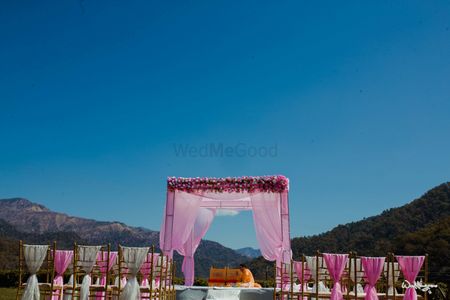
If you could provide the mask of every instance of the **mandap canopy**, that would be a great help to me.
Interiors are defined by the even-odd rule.
[[[160,247],[166,255],[172,256],[174,250],[184,257],[182,268],[185,279],[185,285],[190,286],[194,281],[194,254],[201,240],[207,231],[215,215],[217,209],[238,210],[252,210],[256,234],[262,255],[266,259],[272,261],[290,261],[291,257],[288,196],[289,182],[285,176],[272,176],[227,178],[181,178],[169,177],[167,181],[167,196],[164,217],[160,233]]]

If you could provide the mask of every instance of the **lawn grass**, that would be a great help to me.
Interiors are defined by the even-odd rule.
[[[16,296],[16,288],[0,288],[0,300],[14,300]]]

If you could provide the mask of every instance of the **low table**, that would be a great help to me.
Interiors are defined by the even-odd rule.
[[[273,288],[247,288],[225,287],[218,287],[196,286],[186,287],[188,286],[181,286],[175,285],[176,293],[176,300],[200,300],[205,299],[210,300],[216,299],[239,300],[273,300]]]

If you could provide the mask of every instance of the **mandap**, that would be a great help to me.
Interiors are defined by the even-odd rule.
[[[186,287],[194,284],[194,255],[196,250],[211,224],[217,210],[221,209],[230,210],[252,210],[255,229],[258,243],[263,257],[269,261],[288,262],[292,256],[290,241],[289,212],[288,198],[289,180],[284,176],[279,175],[275,176],[242,177],[230,178],[185,178],[169,177],[167,181],[167,197],[163,220],[160,233],[160,249],[171,258],[174,250],[184,257],[182,267]]]

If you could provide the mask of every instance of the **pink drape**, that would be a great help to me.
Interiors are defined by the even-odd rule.
[[[378,297],[375,285],[380,277],[383,270],[384,263],[385,259],[384,257],[361,257],[361,261],[365,276],[367,282],[364,288],[365,295],[365,300],[378,300]]]
[[[142,274],[142,278],[141,285],[142,286],[144,287],[149,286],[149,277],[150,273],[154,271],[160,254],[158,253],[153,253],[153,259],[151,253],[149,253],[148,252],[146,261],[143,263],[141,267],[140,272]],[[149,297],[149,293],[144,293],[143,292],[142,297]],[[153,289],[155,288],[153,285]]]
[[[401,270],[405,278],[410,284],[410,285],[414,285],[417,276],[425,260],[425,256],[395,256],[398,262]],[[403,300],[417,300],[417,294],[413,286],[409,286],[406,290]]]
[[[172,256],[174,250],[183,249],[184,245],[190,236],[196,219],[198,209],[200,208],[202,197],[184,192],[176,191],[174,192],[168,191],[165,212],[165,217],[162,224],[160,234],[160,247],[166,255]]]
[[[101,275],[100,281],[100,285],[104,286],[105,284],[106,286],[106,277],[107,272],[109,272],[113,266],[117,258],[118,254],[118,252],[110,252],[109,255],[109,266],[107,260],[108,256],[108,252],[103,251],[99,251],[97,255],[97,263],[99,267]],[[104,299],[105,292],[97,292],[96,295],[96,299],[99,300]]]
[[[253,210],[253,215],[256,232],[262,254],[267,260],[290,263],[292,255],[290,247],[288,192],[284,191],[279,193],[273,192],[225,192],[221,193],[208,191],[185,192],[177,190],[173,191],[168,189],[163,221],[160,232],[160,247],[165,255],[172,257],[174,249],[184,257],[182,268],[185,277],[185,285],[192,285],[194,280],[194,253],[212,221],[214,214],[210,214],[217,208],[239,210]]]
[[[332,254],[324,253],[323,256],[329,273],[334,283],[330,298],[330,300],[342,300],[343,298],[340,280],[348,259],[348,254]]]
[[[257,193],[251,195],[251,203],[253,212],[254,224],[257,238],[260,248],[262,256],[269,261],[277,261],[290,262],[291,257],[290,244],[289,238],[284,238],[284,236],[289,237],[289,230],[286,230],[283,226],[283,218],[288,215],[287,208],[287,197],[285,204],[283,200],[283,194],[277,193]]]
[[[293,263],[294,269],[301,284],[302,283],[307,282],[311,277],[311,271],[307,268],[306,263],[304,264],[302,273],[302,262],[298,261],[294,261]]]
[[[202,238],[206,233],[210,226],[213,220],[215,213],[215,209],[199,208],[192,232],[188,239],[183,246],[183,248],[177,250],[180,254],[184,256],[182,267],[182,271],[185,277],[185,285],[189,286],[193,285],[194,281],[195,268],[194,259],[194,254],[200,243]]]
[[[56,274],[56,276],[54,279],[53,283],[54,285],[63,286],[64,284],[63,279],[63,275],[73,258],[73,251],[67,250],[56,250],[55,253],[54,262],[54,266]],[[59,291],[54,292],[52,298],[52,300],[58,300],[61,291],[57,290]]]

